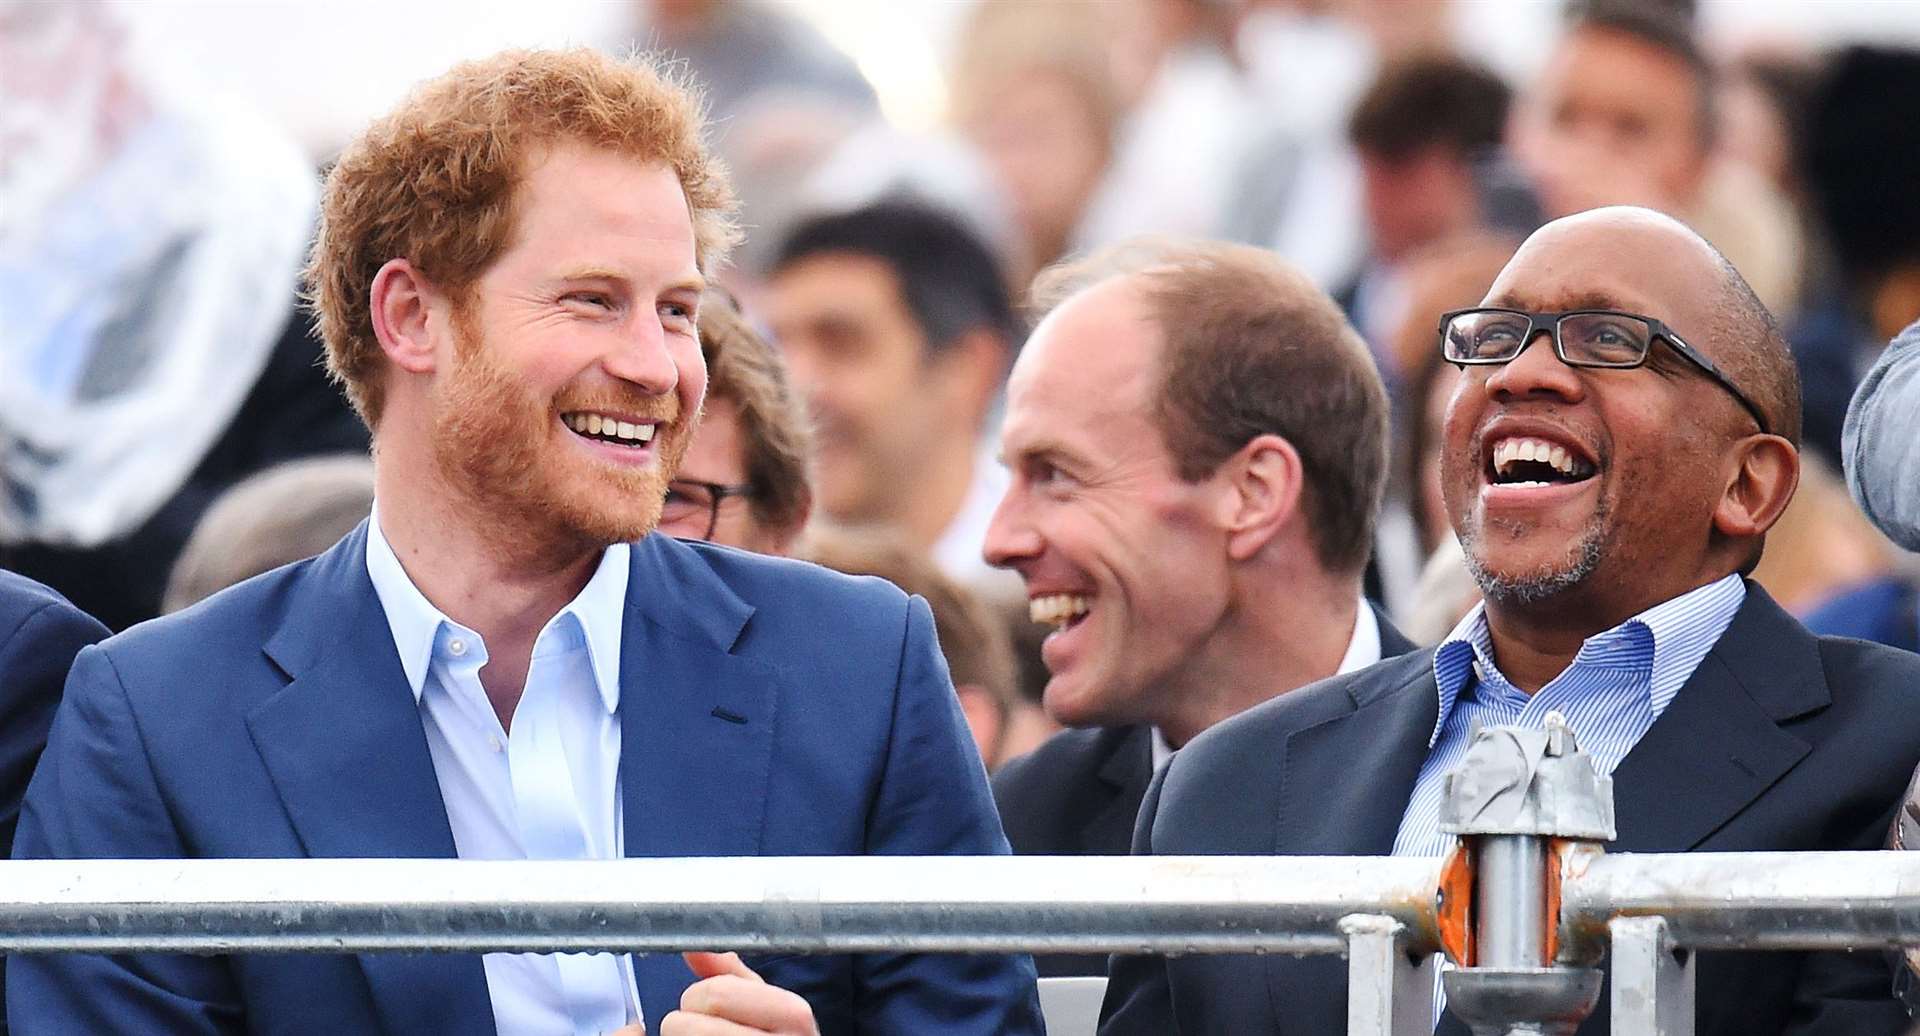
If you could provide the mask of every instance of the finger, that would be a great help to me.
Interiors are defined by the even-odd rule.
[[[760,1031],[784,1033],[808,1033],[815,1030],[811,1009],[805,1000],[793,992],[757,980],[735,975],[721,975],[693,984],[683,994],[680,1006],[685,1013],[723,1019]]]
[[[760,981],[760,976],[745,964],[736,952],[716,953],[697,951],[683,952],[683,958],[698,980],[724,975],[731,975]]]
[[[679,1011],[675,1011],[668,1014],[660,1023],[660,1036],[765,1036],[765,1031],[751,1028],[725,1019]]]
[[[606,1036],[647,1036],[644,1026],[639,1023],[635,1023],[623,1027],[611,1033]]]

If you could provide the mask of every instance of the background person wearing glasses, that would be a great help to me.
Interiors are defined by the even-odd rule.
[[[1444,420],[1442,479],[1449,517],[1485,599],[1440,646],[1296,691],[1209,730],[1185,748],[1149,790],[1137,829],[1136,852],[1443,855],[1453,842],[1437,828],[1442,775],[1459,761],[1476,723],[1539,725],[1549,710],[1564,713],[1615,789],[1620,852],[1854,850],[1878,847],[1920,747],[1920,712],[1906,703],[1920,679],[1920,657],[1881,646],[1811,634],[1744,577],[1798,483],[1799,393],[1791,358],[1772,318],[1726,259],[1679,222],[1644,209],[1608,207],[1559,220],[1533,234],[1503,270],[1481,309],[1450,314],[1440,337],[1448,357],[1465,368]],[[1285,1036],[1344,1031],[1344,962],[1280,957],[1115,958],[1102,1033],[1259,1032]],[[1896,1034],[1905,1022],[1882,954],[1700,953],[1696,1031],[1705,1036],[1764,1033]],[[1608,1032],[1606,999],[1578,1032]],[[1435,1031],[1456,1036],[1467,1031],[1449,1012]]]
[[[709,387],[699,426],[676,477],[669,482],[659,529],[666,534],[775,555],[787,555],[812,511],[813,436],[803,403],[794,388],[784,359],[750,324],[728,298],[710,291],[700,309],[698,329],[709,372]]]

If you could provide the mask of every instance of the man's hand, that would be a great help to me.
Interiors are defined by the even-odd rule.
[[[683,956],[699,980],[684,992],[679,1009],[667,1015],[660,1023],[658,1036],[746,1036],[760,1032],[777,1036],[819,1036],[810,1006],[799,995],[766,983],[759,975],[745,965],[736,953],[689,952]]]

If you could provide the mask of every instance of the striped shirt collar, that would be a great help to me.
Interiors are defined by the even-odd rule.
[[[550,619],[536,640],[536,655],[543,654],[549,645],[548,631],[555,633],[557,644],[584,638],[597,691],[606,710],[613,713],[619,704],[622,627],[630,568],[630,546],[623,543],[607,547],[593,576],[573,601]],[[424,692],[425,680],[437,646],[446,639],[448,629],[465,629],[434,606],[414,585],[382,531],[377,502],[368,523],[366,563],[371,581],[388,621],[402,667],[416,704]]]
[[[1642,670],[1647,675],[1636,683],[1644,689],[1653,719],[1657,720],[1730,624],[1746,597],[1745,583],[1737,573],[1730,575],[1654,606],[1608,630],[1587,638],[1567,672],[1580,669]],[[1439,699],[1438,715],[1428,748],[1435,746],[1455,704],[1474,679],[1475,693],[1519,700],[1528,696],[1512,685],[1496,666],[1483,603],[1475,606],[1436,650],[1432,663]],[[1565,671],[1547,686],[1568,675]]]

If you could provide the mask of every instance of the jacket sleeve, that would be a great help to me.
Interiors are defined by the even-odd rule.
[[[1108,985],[1101,1013],[1100,1036],[1167,1036],[1179,1032],[1173,1010],[1170,984],[1165,958],[1158,956],[1116,954],[1110,960]],[[1136,855],[1153,855],[1152,831],[1169,765],[1155,774],[1137,815],[1132,851]]]
[[[41,753],[71,665],[81,649],[106,637],[108,631],[90,616],[58,600],[50,600],[29,613],[11,633],[0,632],[0,740],[0,855],[10,851],[25,790]]]
[[[931,611],[920,597],[909,600],[889,742],[879,792],[868,823],[868,852],[877,855],[1005,855],[1009,852],[988,787],[985,770],[967,728],[935,637]],[[1042,1033],[1034,967],[1027,955],[875,954],[856,958],[856,1012],[862,1033],[1015,1034]]]
[[[75,662],[40,765],[28,789],[13,852],[17,859],[176,858],[187,855],[161,798],[123,683],[106,648],[95,646],[82,651]],[[244,1030],[239,998],[226,958],[159,955],[28,954],[12,956],[6,970],[8,1019],[15,1036],[74,1033],[93,1036],[238,1033]]]

